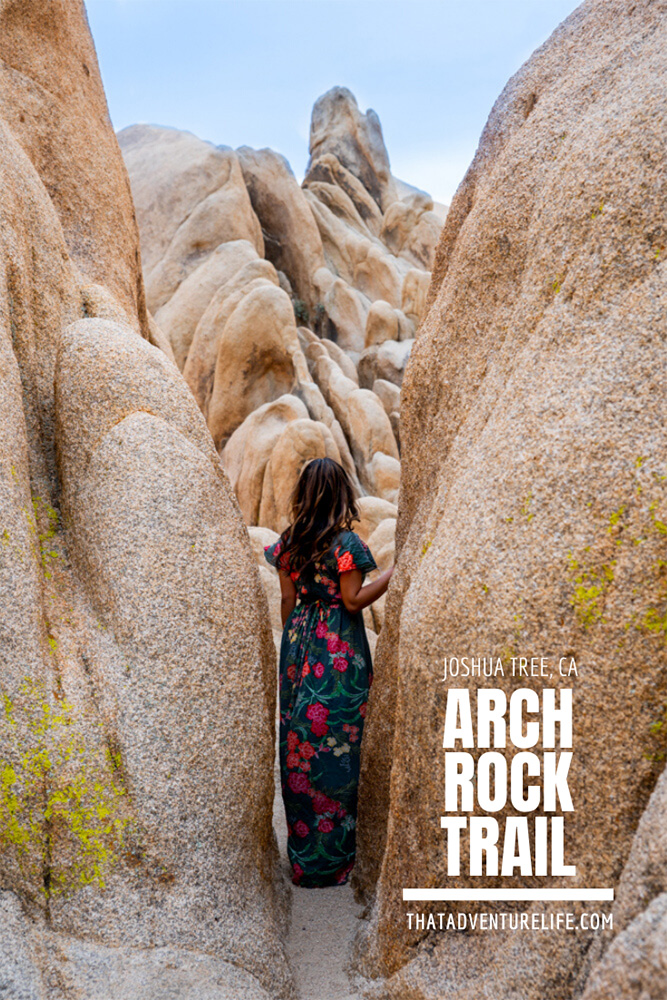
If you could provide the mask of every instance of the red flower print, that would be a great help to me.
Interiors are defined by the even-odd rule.
[[[305,760],[301,760],[299,764],[300,769],[303,771],[309,771],[311,768],[309,761]]]
[[[325,721],[329,714],[329,709],[319,702],[312,703],[314,704],[309,705],[306,711],[306,715],[307,719]]]
[[[304,837],[308,835],[309,830],[307,825],[300,819],[294,826],[294,831],[298,837]]]
[[[331,832],[334,828],[334,824],[332,820],[326,817],[323,818],[318,821],[318,831],[322,833],[327,833]]]
[[[333,633],[329,633],[327,639],[327,648],[330,653],[337,653],[341,651],[342,642],[340,638],[337,634]]]
[[[310,759],[315,753],[315,749],[309,742],[305,741],[299,745],[298,749],[301,756],[306,759]]]
[[[352,570],[356,568],[352,554],[349,552],[345,552],[340,556],[336,555],[338,572],[341,574]]]
[[[298,766],[299,762],[299,758],[298,754],[294,752],[289,752],[286,758],[286,764],[288,768],[294,768]]]
[[[291,791],[298,793],[308,794],[310,789],[310,783],[307,776],[300,772],[291,772],[288,777],[287,783]]]
[[[287,676],[291,681],[295,680],[296,674],[296,665],[292,664],[293,665],[288,666],[286,672]]]
[[[313,797],[313,811],[318,814],[329,813],[335,813],[340,804],[322,792],[316,791]]]
[[[362,718],[365,718],[366,714],[367,704],[367,702],[363,702],[359,709],[359,713]]]
[[[295,731],[290,730],[287,734],[287,746],[289,751],[294,751],[297,747],[299,743],[299,737]]]
[[[317,638],[324,638],[327,633],[327,626],[323,621],[319,621],[316,627],[316,634]]]
[[[313,665],[312,671],[316,678],[322,678],[324,671],[324,665],[320,662],[318,662]]]
[[[333,668],[341,672],[346,672],[348,665],[347,660],[343,657],[336,657],[333,661]]]
[[[303,870],[299,864],[295,862],[292,866],[293,870],[292,882],[297,885],[299,884],[303,875]]]
[[[327,723],[319,720],[314,720],[311,724],[311,730],[314,736],[320,737],[325,735],[328,731],[329,727]]]

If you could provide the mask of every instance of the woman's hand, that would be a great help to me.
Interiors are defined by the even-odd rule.
[[[357,613],[375,601],[385,593],[394,569],[392,565],[389,569],[380,574],[377,578],[366,585],[362,587],[363,579],[361,571],[356,569],[347,572],[340,575],[340,588],[344,605],[350,613]]]

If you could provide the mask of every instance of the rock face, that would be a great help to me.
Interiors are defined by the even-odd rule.
[[[127,176],[109,118],[94,47],[88,30],[83,0],[35,0],[26,6],[17,0],[4,0],[0,5],[0,55],[4,64],[0,79],[0,104],[4,121],[33,165],[57,211],[69,255],[88,283],[105,285],[148,340],[149,335],[135,215]]]
[[[443,812],[443,657],[470,655],[501,657],[507,665],[515,655],[576,658],[579,674],[568,679],[494,677],[493,685],[509,693],[517,687],[573,687],[575,738],[569,784],[575,811],[565,816],[567,863],[576,866],[576,877],[561,880],[570,886],[617,886],[643,809],[664,763],[665,643],[664,526],[667,522],[665,305],[666,185],[664,170],[666,12],[664,3],[591,0],[574,12],[505,87],[482,135],[479,150],[453,201],[439,245],[426,315],[413,349],[401,389],[402,480],[397,531],[399,563],[389,592],[369,708],[360,796],[358,881],[375,905],[364,938],[367,970],[391,977],[378,994],[385,998],[580,997],[587,976],[588,932],[557,936],[410,932],[402,918],[401,887],[495,885],[493,878],[448,877]],[[630,911],[589,984],[587,997],[658,996],[658,956],[664,947],[664,877],[652,878],[637,912]],[[520,885],[559,885],[559,879],[520,878]],[[479,680],[460,677],[454,686],[477,688]],[[463,841],[462,872],[467,872],[467,841]]]
[[[289,491],[305,461],[323,454],[339,457],[363,493],[396,502],[400,469],[398,446],[401,379],[423,313],[435,247],[442,221],[428,195],[393,179],[378,117],[372,110],[362,115],[350,91],[335,87],[316,102],[311,123],[310,160],[303,186],[299,186],[285,158],[270,149],[216,147],[188,133],[155,126],[134,125],[118,134],[131,180],[141,234],[148,302],[201,409],[234,485],[247,524],[279,530],[287,524]],[[286,399],[299,404],[298,424],[288,427],[283,421]]]
[[[0,3],[4,65],[0,73],[0,152],[3,180],[0,235],[0,511],[0,683],[4,706],[0,722],[0,951],[0,993],[51,1000],[173,995],[221,1000],[290,997],[291,981],[280,943],[281,895],[276,892],[276,852],[271,825],[275,698],[273,646],[259,576],[239,509],[202,414],[173,362],[141,336],[150,324],[143,307],[138,245],[125,171],[110,124],[82,3]],[[253,756],[248,756],[237,720],[242,715],[253,728]]]
[[[361,183],[383,212],[397,199],[396,187],[392,176],[379,118],[371,109],[365,115],[360,112],[354,95],[347,88],[335,87],[317,100],[313,109],[311,128],[309,170],[313,169],[320,157],[330,154],[346,167]]]

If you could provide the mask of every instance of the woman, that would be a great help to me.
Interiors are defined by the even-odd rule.
[[[363,576],[377,566],[368,548],[350,526],[359,517],[352,485],[346,471],[332,459],[314,459],[303,468],[293,494],[291,524],[274,544],[265,548],[265,558],[279,570],[283,632],[280,657],[280,759],[282,790],[288,826],[288,854],[293,870],[292,882],[305,887],[320,887],[345,883],[354,864],[356,813],[361,741],[372,672],[372,662],[361,611],[386,592],[393,567],[364,587]]]

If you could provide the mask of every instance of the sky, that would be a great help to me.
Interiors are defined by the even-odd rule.
[[[354,93],[363,112],[371,106],[379,115],[394,175],[448,204],[473,156],[491,107],[509,78],[578,4],[575,0],[85,0],[115,130],[140,121],[187,130],[218,145],[270,147],[286,156],[300,181],[307,166],[310,113],[316,99],[334,85],[346,86]]]

